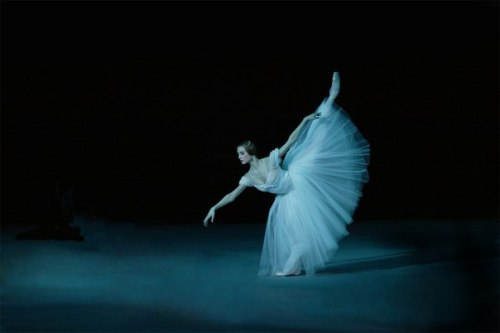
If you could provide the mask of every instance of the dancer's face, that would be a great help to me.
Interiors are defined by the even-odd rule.
[[[240,147],[237,148],[237,151],[238,157],[242,164],[246,164],[250,162],[252,156],[247,152],[245,148],[240,146]]]

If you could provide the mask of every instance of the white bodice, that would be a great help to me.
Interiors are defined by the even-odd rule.
[[[290,192],[293,188],[293,184],[288,172],[288,171],[281,169],[281,159],[279,156],[279,149],[277,148],[272,150],[268,157],[259,160],[259,165],[256,170],[251,170],[248,172],[241,178],[239,183],[246,186],[253,187],[261,191],[278,194],[284,194]]]

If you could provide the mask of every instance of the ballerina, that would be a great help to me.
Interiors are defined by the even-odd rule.
[[[254,143],[249,140],[243,142],[237,146],[237,154],[242,164],[250,166],[248,172],[241,177],[238,187],[224,197],[210,209],[203,222],[206,227],[209,221],[213,223],[216,210],[232,202],[248,187],[254,187],[258,190],[276,194],[268,216],[258,276],[280,276],[313,275],[326,266],[336,252],[340,240],[348,235],[347,226],[351,223],[365,184],[369,180],[368,169],[370,153],[370,146],[344,110],[334,102],[339,92],[340,80],[338,72],[334,72],[328,98],[324,99],[314,113],[307,115],[289,137],[284,145],[271,151],[269,156],[260,159],[256,157],[257,149]]]

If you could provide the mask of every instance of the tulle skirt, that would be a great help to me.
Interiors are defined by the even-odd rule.
[[[340,240],[348,234],[346,226],[352,222],[352,218],[362,193],[362,188],[369,178],[367,169],[370,155],[370,146],[342,108],[332,105],[323,118],[307,121],[295,142],[291,147],[284,159],[282,168],[288,172],[293,184],[294,189],[287,193],[277,195],[269,213],[258,275],[273,275],[279,272],[301,271],[310,276],[327,265],[337,249]]]

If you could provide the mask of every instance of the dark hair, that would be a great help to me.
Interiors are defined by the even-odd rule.
[[[256,156],[257,154],[257,148],[255,144],[251,141],[250,140],[246,140],[242,142],[236,147],[242,147],[246,150],[249,155]]]

